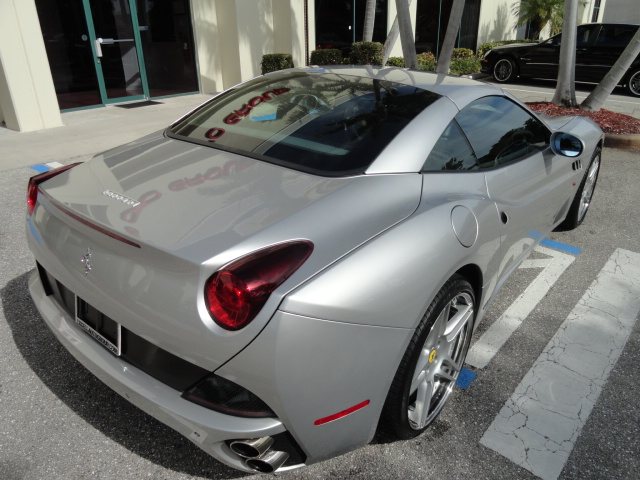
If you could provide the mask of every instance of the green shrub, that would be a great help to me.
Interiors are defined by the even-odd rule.
[[[480,61],[477,57],[473,56],[470,58],[452,58],[450,66],[450,74],[455,75],[469,75],[475,73],[479,73],[481,69],[481,65]]]
[[[458,59],[473,58],[475,55],[473,51],[473,50],[466,48],[454,48],[452,54],[452,60],[454,59]]]
[[[430,52],[425,52],[417,55],[417,64],[418,70],[429,71],[435,71],[437,62],[435,56]]]
[[[369,64],[376,65],[381,65],[383,57],[383,44],[376,42],[357,42],[352,45],[350,56],[350,62],[355,65],[365,65]]]
[[[343,60],[342,53],[339,49],[319,49],[311,52],[310,63],[313,65],[332,65],[341,64]]]
[[[540,40],[524,39],[520,39],[518,40],[507,40],[486,42],[481,44],[480,45],[477,50],[477,56],[481,59],[484,55],[484,54],[490,50],[499,46],[516,43],[536,43]]]
[[[294,67],[294,66],[291,54],[278,53],[273,54],[267,54],[263,55],[261,64],[262,70],[262,74]]]
[[[403,67],[405,66],[403,57],[390,57],[387,62],[387,65],[395,67]]]

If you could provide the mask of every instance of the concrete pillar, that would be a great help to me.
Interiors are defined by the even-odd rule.
[[[273,14],[274,52],[270,53],[291,53],[295,67],[305,66],[305,40],[304,17],[304,2],[301,0],[272,0]]]
[[[241,81],[247,80],[261,74],[261,63],[263,54],[270,53],[279,53],[275,50],[272,0],[235,0],[238,37],[237,36]]]
[[[210,93],[222,90],[261,74],[262,55],[269,53],[291,53],[295,66],[305,66],[304,3],[300,0],[191,0],[201,88],[204,93]],[[313,7],[313,0],[308,3],[310,11]]]
[[[223,83],[221,53],[223,40],[220,36],[219,32],[220,26],[216,6],[216,2],[209,0],[191,0],[191,5],[193,29],[196,47],[199,77],[200,86],[202,93],[215,93],[224,90]]]
[[[390,31],[397,16],[397,10],[395,1],[388,0],[387,5],[387,34]],[[411,0],[409,9],[411,17],[414,40],[415,38],[417,11],[417,5],[420,0]],[[398,37],[392,48],[389,56],[402,57],[403,55],[400,39],[398,35]]]
[[[0,5],[0,109],[8,128],[20,131],[30,131],[53,127],[62,126],[59,108],[34,0],[1,0]]]

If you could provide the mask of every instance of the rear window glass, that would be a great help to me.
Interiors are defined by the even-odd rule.
[[[295,169],[326,176],[340,176],[362,173],[393,138],[424,109],[440,97],[436,94],[416,87],[375,79],[331,73],[288,72],[255,79],[240,86],[209,102],[168,129],[169,136],[253,157]]]

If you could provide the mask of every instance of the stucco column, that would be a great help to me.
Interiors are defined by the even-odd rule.
[[[30,131],[53,127],[61,126],[62,122],[46,51],[34,0],[0,0],[0,110],[8,128],[20,131]]]
[[[387,33],[389,33],[397,16],[397,10],[395,1],[388,0],[387,5]],[[419,0],[410,0],[409,8],[412,24],[414,40],[415,38],[417,11],[417,5]],[[389,56],[401,57],[403,56],[401,43],[398,35]]]
[[[223,90],[222,63],[221,59],[222,41],[220,34],[220,21],[216,7],[216,2],[209,0],[191,0],[191,6],[193,26],[196,48],[200,88],[203,93],[216,93]]]

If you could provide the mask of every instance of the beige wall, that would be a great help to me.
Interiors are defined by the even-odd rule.
[[[396,4],[395,0],[388,0],[387,5],[387,34],[391,29],[394,21],[397,15],[397,11]],[[410,13],[411,17],[414,36],[414,40],[415,38],[416,16],[418,0],[410,0]],[[399,40],[399,36],[392,48],[389,57],[394,56],[401,57],[403,56],[400,39]]]
[[[516,19],[512,12],[512,8],[513,0],[483,0],[481,3],[478,32],[478,36],[477,45],[489,41],[518,38],[519,30],[516,24]]]
[[[34,0],[0,0],[0,110],[8,128],[20,131],[30,131],[62,125],[59,109]]]
[[[292,55],[295,66],[305,66],[304,9],[302,0],[191,0],[192,4],[194,33],[198,51],[197,55],[201,88],[204,93],[210,93],[222,90],[261,74],[261,62],[263,54],[272,53],[288,53]],[[308,8],[312,12],[312,0]]]
[[[604,15],[601,17],[603,22],[618,23],[625,23],[640,24],[640,6],[638,0],[607,0],[606,5],[604,5]]]
[[[218,31],[220,27],[220,19],[217,11],[215,2],[208,0],[191,0],[192,23],[196,48],[196,60],[198,65],[200,89],[205,93],[213,93],[223,90],[223,81],[221,71],[222,65],[219,51],[219,45],[221,41]]]

